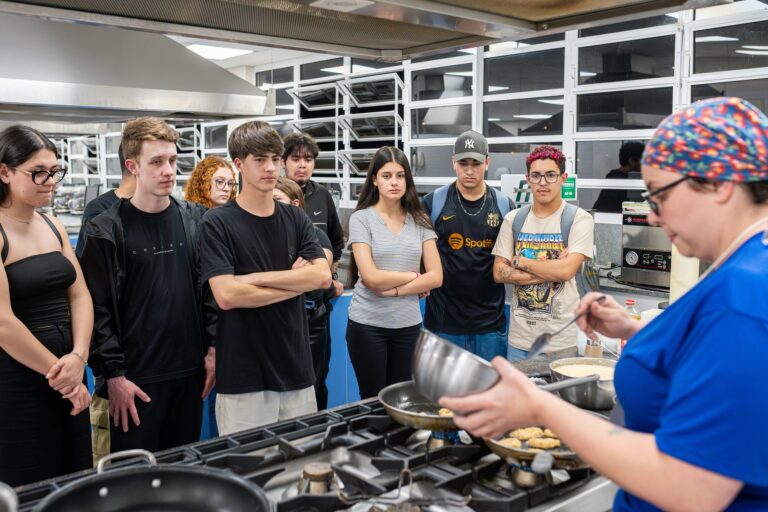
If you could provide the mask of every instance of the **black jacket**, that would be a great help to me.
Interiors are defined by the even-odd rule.
[[[81,260],[82,270],[94,303],[94,330],[91,342],[89,362],[95,373],[107,379],[126,375],[125,356],[121,341],[119,305],[125,279],[124,241],[123,227],[119,212],[124,200],[120,200],[111,207],[86,223],[86,239]],[[193,281],[196,285],[196,301],[200,309],[201,328],[206,349],[214,344],[216,332],[217,308],[208,284],[201,281],[198,239],[200,218],[207,209],[201,205],[171,198],[179,207],[186,236]]]
[[[323,186],[312,181],[308,181],[303,188],[307,214],[314,225],[326,233],[332,244],[334,261],[338,261],[341,257],[344,244],[344,232],[340,222],[334,201],[329,191]]]

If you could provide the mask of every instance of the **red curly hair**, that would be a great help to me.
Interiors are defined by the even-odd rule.
[[[216,206],[211,199],[212,178],[215,172],[222,167],[228,168],[232,172],[233,178],[236,180],[235,172],[231,164],[225,159],[215,156],[209,156],[199,162],[191,174],[185,188],[185,200],[200,204],[208,208],[212,208]],[[231,191],[229,200],[235,199],[237,193],[237,187],[233,187]]]
[[[536,147],[531,153],[530,153],[526,160],[527,171],[529,172],[532,163],[537,160],[543,160],[550,159],[554,161],[558,167],[562,174],[565,172],[566,157],[558,148],[547,145]]]

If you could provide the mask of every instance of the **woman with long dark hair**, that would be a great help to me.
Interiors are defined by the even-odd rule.
[[[59,168],[56,149],[52,142],[36,130],[22,126],[12,126],[0,133],[0,253],[3,264],[0,268],[0,480],[16,486],[91,467],[91,446],[88,413],[90,395],[84,383],[84,374],[93,324],[93,305],[80,268],[64,227],[58,220],[36,212],[36,208],[50,204],[55,186],[64,177],[66,170]]]
[[[347,334],[348,347],[362,398],[374,397],[386,385],[410,379],[411,373],[411,357],[422,321],[419,298],[442,284],[442,269],[434,231],[417,195],[409,163],[402,151],[394,147],[382,147],[374,155],[355,210],[349,220],[349,241],[353,255],[350,275],[353,281],[357,280],[349,311]]]

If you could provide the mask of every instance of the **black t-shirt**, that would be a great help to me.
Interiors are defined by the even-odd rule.
[[[220,393],[235,394],[263,391],[289,391],[307,388],[315,383],[309,341],[308,328],[303,294],[294,298],[262,307],[219,310],[216,341],[217,388]],[[275,212],[269,217],[258,217],[244,210],[234,201],[206,212],[201,228],[202,279],[207,280],[220,275],[240,275],[258,272],[289,270],[299,256],[307,260],[325,258],[309,218],[298,207],[275,202]]]
[[[505,290],[504,285],[495,283],[493,279],[493,265],[494,257],[491,253],[503,220],[493,191],[488,188],[484,205],[482,197],[474,202],[461,199],[464,210],[459,206],[455,182],[450,186],[443,209],[435,222],[435,231],[438,236],[437,244],[443,268],[443,285],[439,288],[432,290],[426,301],[424,324],[430,331],[454,334],[465,334],[491,332],[503,328],[505,320],[504,311]],[[431,211],[433,193],[422,199],[427,212]],[[510,210],[515,206],[510,199]]]
[[[128,200],[119,207],[124,234],[125,276],[124,289],[120,299],[121,344],[125,352],[127,378],[137,383],[159,382],[192,375],[201,371],[204,353],[203,342],[193,280],[187,252],[185,231],[178,206],[173,201],[167,209],[159,213],[146,213],[133,206]]]

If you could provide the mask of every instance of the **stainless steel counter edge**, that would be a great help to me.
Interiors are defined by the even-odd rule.
[[[616,484],[602,476],[598,476],[587,484],[571,492],[533,508],[527,512],[603,512],[612,510],[613,503],[618,487]]]

